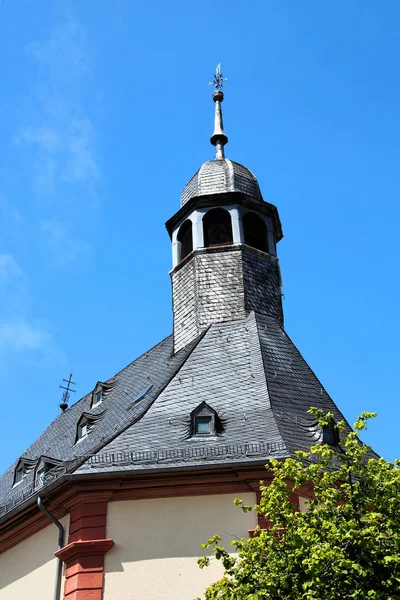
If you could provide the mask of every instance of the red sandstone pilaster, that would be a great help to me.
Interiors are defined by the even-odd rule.
[[[103,592],[104,566],[104,557],[106,553],[114,544],[113,540],[106,538],[107,502],[101,498],[97,500],[90,495],[85,495],[75,501],[70,514],[70,520],[68,544],[54,554],[66,564],[65,579],[64,600],[101,600]]]
[[[257,515],[258,526],[263,530],[267,529],[269,527],[269,523],[267,522],[262,514]],[[299,497],[297,493],[293,493],[289,496],[289,500],[295,507],[295,511],[299,511]],[[256,488],[252,483],[250,483],[256,493],[256,501],[259,505],[261,498],[261,493],[259,489],[259,483]],[[251,528],[248,532],[250,537],[254,537],[255,530]]]

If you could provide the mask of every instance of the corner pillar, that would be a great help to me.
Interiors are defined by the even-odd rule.
[[[202,221],[205,211],[203,210],[195,210],[191,216],[192,222],[193,247],[193,249],[204,248],[204,240],[203,221]]]
[[[244,244],[244,234],[242,218],[242,211],[236,206],[229,206],[227,208],[230,214],[231,218],[232,227],[233,243],[236,244]]]
[[[103,594],[104,572],[104,556],[114,544],[113,540],[106,537],[107,503],[109,495],[103,498],[101,494],[94,497],[90,494],[82,496],[75,500],[70,513],[70,520],[68,544],[54,554],[65,563],[65,577],[64,600],[102,600]]]
[[[260,530],[265,530],[270,528],[271,523],[266,520],[262,514],[257,514],[257,523]],[[261,492],[259,488],[260,482],[252,481],[247,482],[254,491],[255,491],[256,495],[256,503],[259,504],[261,499]],[[289,497],[289,501],[295,506],[294,510],[299,512],[300,508],[300,504],[299,495],[292,492]],[[255,533],[256,529],[248,529],[249,537],[253,537]]]

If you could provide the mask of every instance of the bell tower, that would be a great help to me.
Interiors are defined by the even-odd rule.
[[[215,105],[214,132],[210,139],[215,148],[215,159],[204,163],[184,188],[181,198],[181,207],[166,224],[172,243],[173,268],[171,272],[173,303],[174,335],[174,352],[179,351],[194,339],[212,323],[244,319],[252,311],[272,317],[283,325],[280,270],[275,246],[283,236],[277,207],[264,201],[256,178],[248,168],[225,157],[225,146],[228,140],[223,128],[222,107],[224,96],[222,89],[224,79],[218,65],[213,83],[216,88],[212,96]]]

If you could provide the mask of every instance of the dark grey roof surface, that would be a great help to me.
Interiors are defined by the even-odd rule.
[[[246,320],[234,321],[212,325],[190,355],[178,373],[159,396],[145,416],[112,442],[103,448],[101,453],[115,458],[105,462],[92,460],[78,471],[110,470],[155,469],[165,466],[185,466],[197,464],[224,464],[233,460],[253,460],[256,453],[258,458],[267,456],[271,447],[282,456],[287,453],[271,408],[265,377],[256,321],[254,314]],[[204,401],[217,412],[225,427],[225,431],[219,436],[210,438],[196,437],[189,438],[191,412]],[[139,461],[133,463],[128,460],[130,453],[148,452],[149,460]],[[260,444],[270,443],[265,452],[256,452]],[[121,465],[120,456],[125,456],[126,466]],[[158,453],[157,462],[151,459],[152,453]],[[254,451],[248,452],[244,445],[251,445]]]
[[[316,376],[289,337],[286,333],[274,319],[258,314],[256,319],[269,395],[273,412],[277,421],[280,432],[288,450],[292,454],[297,450],[308,450],[312,444],[322,440],[322,432],[314,418],[306,412],[312,405],[326,412],[332,412],[335,416],[336,421],[345,421],[348,433],[351,428]]]
[[[87,395],[58,417],[24,454],[25,458],[37,461],[43,455],[64,462],[66,470],[77,474],[153,470],[259,462],[265,462],[270,455],[279,458],[292,456],[295,450],[308,448],[322,437],[322,432],[307,410],[312,405],[334,413],[339,421],[343,417],[288,336],[273,318],[251,313],[246,319],[213,324],[192,344],[172,357],[172,335],[133,362],[106,383],[103,402],[91,411],[91,394]],[[223,432],[214,437],[191,437],[191,412],[203,402],[216,411],[223,425]],[[13,505],[21,501],[22,486],[28,486],[25,496],[34,493],[32,467],[24,483],[12,488],[16,462],[0,479],[0,517]],[[77,424],[83,413],[97,415],[91,433],[80,442],[75,444]],[[135,402],[138,394],[152,386],[142,398]]]
[[[181,197],[181,206],[187,203],[192,197],[229,192],[240,192],[258,200],[263,200],[257,179],[251,171],[242,165],[228,159],[206,161],[190,180],[185,187]]]
[[[307,411],[312,405],[334,413],[339,421],[343,417],[289,338],[274,319],[252,313],[245,321],[234,321],[212,325],[190,355],[178,373],[158,397],[144,417],[102,449],[98,457],[94,457],[79,468],[79,472],[139,470],[152,468],[156,469],[200,465],[221,465],[234,462],[263,461],[270,455],[278,458],[293,455],[295,450],[309,448],[311,444],[321,439],[322,433],[315,420]],[[191,412],[204,401],[216,411],[224,424],[224,432],[213,438],[188,437]]]
[[[22,457],[37,462],[41,456],[47,456],[49,462],[53,459],[64,462],[71,468],[76,462],[76,458],[82,455],[92,454],[125,428],[142,417],[157,396],[181,366],[193,347],[193,344],[173,356],[173,342],[171,335],[149,351],[142,355],[104,384],[103,401],[91,410],[92,393],[88,394],[57,417],[33,444],[23,453]],[[34,476],[34,468],[30,469],[23,482],[13,487],[15,469],[19,459],[0,477],[0,517],[2,513],[1,508],[12,501],[16,503],[23,494],[27,495],[32,487]],[[83,414],[95,417],[94,426],[87,437],[76,443],[77,425]],[[134,402],[138,395],[150,386],[152,386],[141,400]]]

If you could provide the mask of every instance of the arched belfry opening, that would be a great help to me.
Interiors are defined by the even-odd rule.
[[[204,242],[205,247],[215,246],[233,243],[232,225],[230,213],[226,210],[221,208],[216,208],[208,211],[203,218]]]
[[[268,241],[268,233],[266,224],[264,220],[256,214],[252,212],[247,212],[243,218],[244,240],[245,244],[265,252],[269,252]]]
[[[193,245],[192,224],[191,220],[186,220],[181,226],[178,232],[177,239],[180,245],[179,248],[179,261],[182,261],[187,255],[191,253],[193,249]]]

